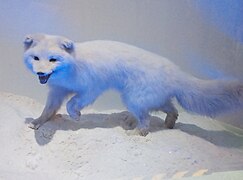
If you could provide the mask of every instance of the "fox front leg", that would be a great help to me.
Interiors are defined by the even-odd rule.
[[[80,96],[78,95],[76,95],[73,97],[67,102],[66,107],[67,111],[69,115],[73,120],[78,121],[80,118],[81,114],[80,110],[83,108],[77,105],[81,104],[79,102],[82,100]]]
[[[34,119],[31,123],[30,121],[29,127],[36,130],[46,122],[48,121],[54,116],[61,106],[63,101],[68,94],[68,91],[59,87],[52,87],[49,92],[46,104],[44,109],[40,117],[36,119]]]
[[[85,107],[93,103],[97,97],[98,95],[98,93],[87,93],[83,92],[75,95],[67,102],[66,107],[67,111],[69,115],[72,119],[77,121],[80,120],[81,113],[80,111]]]

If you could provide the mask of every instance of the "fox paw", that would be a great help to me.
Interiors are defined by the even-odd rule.
[[[144,137],[148,135],[149,133],[149,129],[147,128],[141,128],[143,129],[138,129],[138,132],[140,136],[144,136]]]
[[[68,116],[70,116],[72,120],[77,121],[79,121],[81,116],[81,113],[79,112],[74,112],[76,113],[73,112],[68,114],[70,115]]]
[[[39,119],[37,119],[33,120],[33,121],[29,123],[28,127],[35,130],[38,130],[41,125],[41,122],[40,124]]]
[[[131,130],[127,130],[126,133],[128,136],[135,136],[133,135],[138,136],[136,135],[140,136],[143,136],[144,137],[148,135],[149,134],[149,130],[147,128],[141,129],[136,129],[138,128]]]

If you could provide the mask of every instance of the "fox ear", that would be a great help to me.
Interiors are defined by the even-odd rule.
[[[40,41],[45,38],[45,35],[40,33],[36,33],[38,34],[30,34],[25,37],[24,42],[25,50],[29,49],[29,48],[34,46]]]
[[[25,38],[23,44],[24,42],[25,50],[26,50],[30,48],[34,41],[33,37],[31,35],[27,35]]]
[[[61,44],[61,48],[68,52],[68,53],[72,53],[74,50],[74,44],[71,40],[67,39],[66,39],[62,41]]]

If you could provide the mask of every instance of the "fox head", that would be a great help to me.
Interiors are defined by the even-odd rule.
[[[37,75],[41,84],[44,84],[56,78],[61,77],[61,75],[65,74],[74,58],[74,43],[70,40],[66,38],[58,36],[54,36],[42,34],[34,34],[30,35],[27,35],[24,40],[24,50],[25,48],[24,57],[24,61],[28,69],[30,69],[33,73]]]

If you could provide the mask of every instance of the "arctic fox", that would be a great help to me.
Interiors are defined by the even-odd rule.
[[[40,117],[34,120],[30,123],[30,127],[37,130],[41,125],[52,118],[56,113],[62,104],[63,100],[68,96],[73,95],[66,105],[67,111],[71,118],[78,120],[81,114],[81,109],[93,103],[99,95],[108,89],[113,89],[119,92],[122,100],[124,104],[137,120],[137,128],[140,135],[147,136],[149,125],[149,112],[161,110],[166,113],[165,126],[168,128],[173,128],[178,116],[178,111],[171,102],[174,97],[182,107],[189,112],[212,117],[231,109],[242,107],[243,103],[243,84],[237,81],[215,80],[203,80],[193,77],[182,71],[174,64],[165,58],[142,49],[123,43],[111,41],[94,41],[79,43],[75,43],[65,37],[42,34],[35,34],[26,36],[24,43],[25,48],[24,59],[26,66],[35,74],[39,76],[39,80],[41,84],[47,83],[50,89],[46,105]]]

